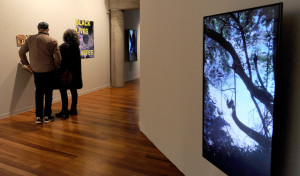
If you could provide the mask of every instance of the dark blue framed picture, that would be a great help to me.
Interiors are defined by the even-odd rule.
[[[130,62],[137,61],[137,34],[136,30],[134,30],[130,29],[130,31],[129,29],[127,33],[128,41],[128,49],[129,57],[128,61]]]

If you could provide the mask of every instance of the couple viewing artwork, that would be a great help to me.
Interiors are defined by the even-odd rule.
[[[62,110],[56,114],[56,117],[60,117],[66,119],[71,115],[77,115],[77,106],[78,96],[77,89],[83,88],[82,87],[81,59],[79,45],[79,39],[76,30],[70,29],[66,30],[63,35],[64,43],[59,46],[56,40],[49,36],[49,25],[45,22],[40,22],[38,25],[38,34],[30,36],[25,42],[25,44],[19,49],[19,54],[22,64],[29,70],[33,72],[36,89],[35,95],[36,115],[36,124],[47,123],[55,120],[54,116],[52,116],[52,98],[54,89],[59,89],[61,94],[62,104]],[[61,78],[68,70],[71,75],[67,76],[70,79],[68,84],[62,84],[58,78]],[[67,92],[68,88],[71,92],[72,98],[71,110],[68,110],[68,97]],[[25,54],[29,51],[29,61]]]

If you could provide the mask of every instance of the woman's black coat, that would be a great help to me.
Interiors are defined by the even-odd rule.
[[[70,89],[70,88],[81,89],[83,85],[82,81],[81,62],[80,50],[78,45],[73,45],[66,43],[64,43],[60,45],[60,49],[62,60],[61,59],[60,72],[63,73],[68,67],[71,72],[72,76],[72,80],[69,86],[63,87],[63,88]]]

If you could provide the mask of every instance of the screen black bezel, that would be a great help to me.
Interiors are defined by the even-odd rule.
[[[282,23],[283,3],[281,3],[283,2],[266,5],[249,8],[233,11],[217,14],[205,16],[203,18],[203,56],[202,63],[203,61],[202,68],[202,86],[203,84],[202,91],[202,157],[204,158],[212,164],[215,165],[215,164],[211,162],[211,161],[204,157],[204,145],[203,147],[204,141],[204,92],[205,78],[204,80],[205,51],[204,53],[205,47],[205,39],[204,41],[205,36],[204,32],[205,28],[204,21],[205,23],[205,18],[218,16],[230,14],[245,11],[247,11],[274,6],[278,6],[279,8],[278,13],[278,28],[277,36],[278,40],[277,42],[276,59],[274,63],[275,71],[274,73],[275,77],[275,90],[274,101],[273,108],[274,106],[273,119],[273,133],[272,140],[271,161],[271,165],[270,172],[272,176],[274,171],[274,169],[273,168],[275,164],[274,155],[276,154],[274,151],[275,145],[279,144],[277,143],[279,142],[274,142],[278,133],[281,133],[278,131],[281,127],[280,126],[279,111],[278,113],[279,109],[276,107],[279,107],[280,89],[278,82],[281,79],[279,73],[280,66],[279,68],[280,53],[281,47]]]

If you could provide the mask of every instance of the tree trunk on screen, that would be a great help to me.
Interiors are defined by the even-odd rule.
[[[263,135],[255,131],[244,124],[239,120],[236,114],[236,111],[235,106],[233,100],[229,101],[228,99],[227,102],[227,107],[230,109],[232,109],[232,114],[231,114],[234,121],[241,130],[251,138],[254,140],[263,147],[267,149],[270,149],[271,147],[271,141]]]

